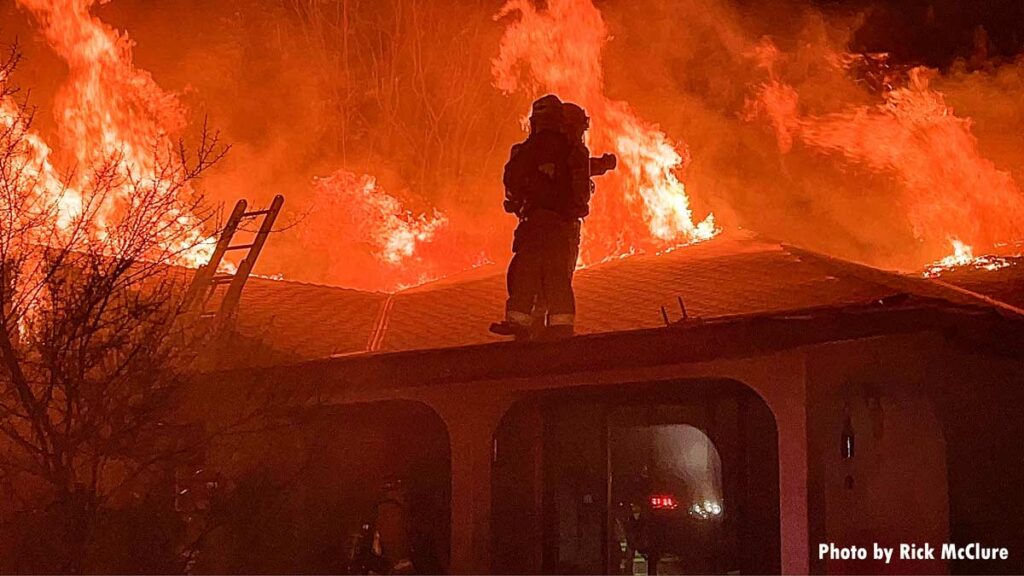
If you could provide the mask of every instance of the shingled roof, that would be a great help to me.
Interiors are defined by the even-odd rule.
[[[577,332],[583,334],[618,332],[664,326],[663,306],[672,321],[682,316],[677,299],[682,298],[689,316],[707,319],[858,305],[894,297],[944,300],[963,305],[986,305],[977,297],[928,280],[886,272],[816,254],[739,232],[663,254],[633,256],[578,271],[575,281],[577,300]],[[251,352],[243,356],[246,363],[261,365],[342,355],[454,347],[502,341],[488,332],[488,325],[502,316],[505,296],[504,268],[494,265],[461,278],[455,277],[392,294],[372,293],[335,287],[253,278],[245,288],[240,306],[238,334]]]
[[[981,267],[967,266],[943,273],[934,280],[938,283],[971,292],[991,299],[995,302],[1024,311],[1024,257],[1013,257],[1001,258],[1007,265],[995,270],[985,269]]]

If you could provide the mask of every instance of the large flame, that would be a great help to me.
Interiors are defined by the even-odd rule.
[[[329,177],[317,179],[315,183],[319,198],[329,213],[346,212],[350,217],[340,224],[353,226],[354,237],[369,238],[372,248],[371,253],[383,264],[389,266],[401,266],[414,256],[419,244],[433,240],[435,232],[448,223],[446,216],[435,211],[431,216],[423,215],[417,216],[405,209],[399,200],[379,189],[374,177],[367,175],[360,176],[345,170],[340,170]]]
[[[16,158],[12,158],[17,166],[10,175],[19,189],[31,191],[39,196],[37,206],[54,206],[58,226],[67,228],[82,209],[80,194],[73,190],[67,190],[57,170],[51,161],[51,149],[40,135],[29,126],[24,110],[11,96],[0,97],[0,130],[4,135],[2,145],[10,148]],[[0,72],[0,88],[4,87],[9,80]]]
[[[487,262],[484,256],[466,249],[451,228],[447,216],[435,210],[425,214],[415,214],[381,187],[374,177],[340,169],[328,177],[317,178],[314,183],[314,208],[306,219],[303,237],[305,243],[326,255],[325,266],[348,287],[373,290],[394,291],[439,279],[451,273],[475,267]]]
[[[654,251],[711,238],[717,232],[712,215],[695,222],[686,190],[677,173],[685,167],[688,154],[655,126],[639,119],[625,102],[613,100],[605,95],[601,52],[608,39],[608,32],[600,12],[589,0],[549,0],[544,9],[538,9],[528,0],[509,0],[497,15],[497,19],[509,19],[498,56],[493,63],[494,84],[505,93],[523,91],[533,96],[549,91],[584,107],[592,119],[588,142],[594,152],[614,151],[620,159],[619,170],[599,180],[591,217],[587,219],[582,254],[582,262],[590,263],[641,251]]]
[[[51,162],[51,148],[37,132],[24,132],[23,163],[30,168],[35,192],[53,199],[59,204],[58,225],[67,226],[83,211],[83,191],[94,185],[91,168],[115,161],[118,173],[116,189],[106,195],[93,216],[94,237],[103,240],[112,217],[131,199],[133,189],[168,185],[179,175],[173,137],[186,126],[186,111],[175,95],[162,91],[148,72],[135,68],[132,61],[132,42],[103,23],[89,12],[95,0],[17,0],[34,15],[49,46],[68,65],[68,77],[54,101],[54,111],[62,151],[71,156],[77,168],[70,180],[62,178]],[[204,236],[199,220],[187,211],[171,209],[162,217],[166,220],[154,228],[165,243],[162,249],[174,254],[179,264],[198,265],[208,260],[213,242]],[[16,103],[9,99],[0,103],[0,122],[8,125],[25,120]]]
[[[835,107],[808,106],[813,96],[799,91],[772,71],[785,56],[768,41],[751,50],[750,58],[765,70],[750,108],[770,120],[783,152],[801,146],[840,160],[845,167],[886,175],[901,193],[891,204],[901,206],[920,245],[908,248],[922,255],[918,262],[940,259],[954,237],[956,253],[938,265],[955,264],[973,251],[986,254],[1001,243],[1024,239],[1024,199],[1014,179],[982,154],[968,118],[957,116],[940,93],[930,86],[928,70],[909,71],[883,90],[875,103],[839,98]],[[658,252],[713,237],[717,230],[712,215],[695,217],[682,176],[690,157],[687,148],[638,116],[627,103],[606,95],[602,54],[610,36],[601,13],[590,0],[508,0],[494,18],[506,27],[491,72],[496,89],[531,97],[551,92],[585,107],[593,120],[587,142],[595,155],[608,151],[619,155],[619,170],[598,179],[591,216],[584,227],[582,262],[588,264],[644,252]],[[133,66],[132,41],[89,12],[99,0],[15,0],[33,15],[48,45],[67,65],[68,76],[54,103],[58,142],[49,142],[37,132],[25,132],[20,152],[28,159],[23,177],[32,181],[41,198],[59,206],[58,223],[68,227],[82,211],[84,194],[90,187],[88,168],[116,156],[123,176],[137,183],[158,182],[178,135],[185,129],[187,112],[178,97],[160,88],[149,73]],[[441,202],[451,217],[429,210],[414,216],[371,177],[340,171],[313,184],[318,235],[307,236],[306,242],[326,242],[316,257],[349,261],[323,280],[364,288],[389,290],[437,278],[487,260],[479,251],[456,243],[460,212]],[[183,263],[200,264],[211,251],[198,217],[184,210],[165,215],[181,245],[198,244],[181,258]],[[100,239],[104,225],[132,195],[130,185],[111,196],[96,216]],[[864,58],[835,50],[826,55],[826,64],[851,77],[850,67]],[[0,99],[0,126],[11,127],[25,120],[17,102]],[[69,179],[54,166],[79,166]]]
[[[958,117],[946,103],[944,96],[929,86],[929,69],[912,68],[893,86],[886,85],[881,101],[874,105],[851,106],[846,109],[823,115],[802,115],[797,90],[773,77],[773,66],[782,55],[766,40],[752,54],[756,61],[771,73],[772,78],[758,87],[756,97],[749,102],[750,113],[765,115],[774,126],[781,150],[789,151],[797,140],[809,148],[836,155],[851,164],[894,178],[903,190],[902,196],[894,200],[904,207],[915,236],[935,258],[952,243],[954,254],[935,263],[940,268],[960,262],[976,247],[989,250],[1003,242],[1024,238],[1024,197],[1010,174],[1000,169],[980,152],[970,119]],[[832,58],[835,66],[844,66],[867,58],[845,54]],[[884,59],[884,55],[874,55],[873,60]]]

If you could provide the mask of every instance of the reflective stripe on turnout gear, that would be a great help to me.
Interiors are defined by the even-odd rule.
[[[511,324],[519,326],[530,326],[533,322],[533,318],[531,314],[512,310],[506,310],[506,320]]]
[[[548,326],[573,326],[575,315],[573,314],[549,314],[548,319]]]

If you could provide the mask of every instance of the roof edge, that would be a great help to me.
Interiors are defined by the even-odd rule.
[[[917,302],[910,306],[903,299],[896,304],[874,302],[856,306],[799,310],[720,318],[659,328],[586,335],[549,343],[500,342],[459,347],[360,354],[261,368],[248,368],[198,374],[199,379],[229,380],[337,386],[388,389],[594,371],[607,369],[704,362],[730,358],[760,356],[811,345],[857,340],[897,334],[962,331],[981,334],[1024,333],[1024,322],[1010,320],[987,307],[953,305],[941,300]],[[1003,344],[1020,338],[1000,338]]]

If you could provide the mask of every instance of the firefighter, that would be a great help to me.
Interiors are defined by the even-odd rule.
[[[598,158],[590,157],[590,153],[584,141],[584,136],[590,125],[590,120],[583,108],[573,103],[563,103],[563,129],[574,148],[574,166],[580,166],[582,162],[587,168],[587,183],[586,194],[578,194],[574,201],[576,218],[574,224],[574,236],[570,247],[571,251],[570,257],[574,272],[578,257],[580,241],[581,219],[586,217],[589,213],[589,201],[595,189],[595,185],[591,177],[603,175],[617,167],[617,157],[613,154],[607,153]]]
[[[589,177],[604,175],[608,172],[617,169],[617,158],[614,154],[606,153],[599,157],[589,157],[589,151],[583,138],[590,125],[590,119],[583,108],[573,103],[563,103],[563,129],[573,145],[577,147],[578,152],[588,157],[589,161]],[[595,188],[591,182],[591,191]]]
[[[566,248],[570,251],[567,260],[570,266],[569,275],[571,279],[577,265],[580,243],[581,219],[589,213],[589,201],[595,188],[594,182],[590,177],[603,175],[617,167],[616,155],[607,153],[599,157],[591,157],[584,140],[585,133],[589,128],[590,120],[583,108],[573,103],[563,103],[562,110],[563,121],[562,128],[574,149],[571,165],[578,168],[589,164],[589,173],[585,195],[582,188],[578,190],[574,202],[571,235]],[[549,321],[547,304],[541,293],[534,307],[531,334],[536,338],[545,336],[544,327]]]
[[[492,324],[491,331],[501,334],[511,334],[521,341],[536,336],[531,330],[534,324],[534,311],[538,302],[544,302],[548,310],[548,329],[545,334],[550,337],[572,336],[575,316],[575,301],[571,286],[572,254],[568,249],[576,232],[575,224],[584,214],[579,214],[579,198],[589,198],[588,168],[585,162],[580,164],[575,148],[565,133],[561,102],[555,95],[548,95],[533,103],[530,121],[530,135],[525,141],[514,146],[504,172],[505,196],[504,209],[520,218],[513,244],[513,257],[509,267],[507,279],[509,297],[507,301],[505,322]]]

